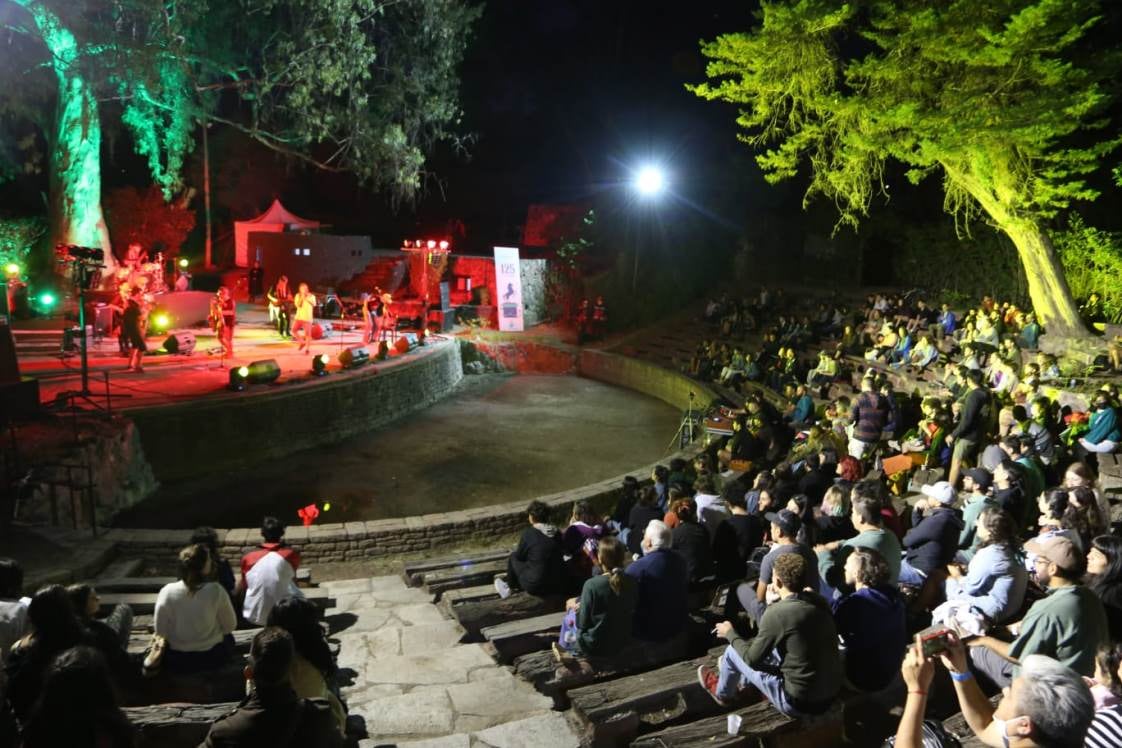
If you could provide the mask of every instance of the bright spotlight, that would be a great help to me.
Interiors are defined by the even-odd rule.
[[[665,187],[665,175],[659,168],[652,166],[648,166],[641,169],[636,176],[635,181],[635,187],[640,194],[651,196],[660,193]]]
[[[19,275],[21,270],[20,265],[14,262],[10,262],[5,266],[5,270],[7,275]]]
[[[154,319],[155,325],[158,329],[165,329],[169,326],[170,320],[167,314],[160,313],[156,315]]]
[[[49,292],[41,293],[38,298],[40,305],[45,308],[50,308],[54,306],[57,300],[54,294]]]
[[[190,262],[185,258],[180,258],[178,261],[178,266],[181,268],[187,268]]]

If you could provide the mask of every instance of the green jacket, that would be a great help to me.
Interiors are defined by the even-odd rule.
[[[755,669],[773,672],[777,669],[769,663],[773,653],[777,653],[780,661],[777,672],[782,676],[784,691],[797,709],[815,712],[825,708],[839,693],[843,680],[843,669],[838,648],[838,633],[830,607],[820,595],[804,591],[769,605],[760,620],[758,633],[754,638],[746,640],[734,634],[730,644],[747,664]]]
[[[1102,603],[1095,593],[1083,586],[1069,586],[1050,590],[1046,597],[1034,603],[1023,619],[1019,635],[1010,645],[1009,655],[1019,660],[1031,654],[1042,654],[1053,658],[1083,675],[1090,676],[1095,672],[1094,659],[1097,648],[1109,638],[1106,616]]]
[[[621,573],[622,586],[618,595],[610,588],[609,576],[601,574],[587,580],[582,589],[578,618],[578,646],[585,655],[600,656],[616,653],[630,641],[638,598],[638,584],[635,578]]]

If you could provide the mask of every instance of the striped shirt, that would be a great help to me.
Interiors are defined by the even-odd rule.
[[[1084,748],[1116,748],[1122,745],[1122,703],[1097,711],[1085,737]]]

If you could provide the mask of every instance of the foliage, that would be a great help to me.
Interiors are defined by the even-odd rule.
[[[596,248],[596,213],[591,208],[582,218],[574,233],[561,237],[555,249],[557,262],[550,262],[545,287],[545,307],[550,318],[568,321],[576,312],[582,276],[585,271],[584,264],[590,252]]]
[[[0,219],[0,269],[13,262],[27,270],[32,250],[46,232],[46,222],[40,217]]]
[[[810,167],[806,201],[820,195],[837,205],[841,223],[855,225],[877,197],[889,197],[884,166],[891,158],[908,166],[907,178],[915,183],[936,172],[942,175],[946,210],[965,220],[983,213],[1015,241],[1028,272],[1035,307],[1070,324],[1076,313],[1040,225],[1076,200],[1089,200],[1098,194],[1084,179],[1120,141],[1085,136],[1104,127],[1119,55],[1117,45],[1085,55],[1078,44],[1095,30],[1100,4],[1095,0],[865,0],[841,4],[828,0],[779,0],[762,5],[759,27],[747,33],[726,34],[702,45],[712,82],[689,87],[697,95],[740,105],[738,122],[746,131],[740,138],[763,149],[756,160],[772,182],[794,177],[805,163]],[[1077,133],[1085,145],[1072,144]]]
[[[1087,225],[1077,213],[1069,218],[1067,228],[1056,234],[1055,241],[1069,283],[1076,298],[1084,300],[1093,292],[1099,292],[1107,318],[1114,322],[1122,322],[1122,233],[1104,231]]]
[[[119,250],[133,242],[140,242],[152,255],[154,246],[157,250],[162,246],[165,253],[178,254],[183,243],[196,224],[196,214],[181,201],[171,203],[165,202],[161,189],[154,185],[146,189],[126,187],[114,190],[107,195],[104,201],[107,220],[113,242],[118,249],[118,254],[124,254]]]

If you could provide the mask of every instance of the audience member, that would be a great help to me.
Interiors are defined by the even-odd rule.
[[[717,624],[716,633],[730,642],[720,659],[718,671],[703,665],[697,670],[700,684],[718,704],[727,704],[735,698],[742,683],[753,686],[781,712],[791,717],[818,714],[828,710],[840,690],[844,676],[837,645],[838,631],[828,605],[816,592],[806,591],[813,565],[799,554],[789,553],[776,560],[771,592],[776,598],[760,620],[758,634],[751,639],[743,639],[728,620]]]
[[[654,487],[647,487],[641,491],[638,502],[631,509],[627,523],[628,530],[627,541],[628,548],[631,553],[637,555],[642,553],[642,543],[648,524],[653,521],[662,521],[664,514],[658,507],[658,497]]]
[[[673,549],[686,560],[690,582],[696,582],[714,575],[715,569],[710,536],[707,530],[699,524],[696,518],[696,509],[691,499],[675,502],[674,512],[679,524],[672,529]]]
[[[21,565],[13,559],[0,556],[0,663],[2,663],[12,645],[19,640],[27,633],[28,623],[27,611],[28,601],[21,599],[24,573]]]
[[[92,585],[76,584],[66,588],[73,610],[84,632],[84,638],[101,653],[118,683],[122,685],[130,682],[140,672],[127,651],[134,616],[131,608],[123,603],[117,604],[109,615],[103,621],[96,618],[100,608],[100,598]]]
[[[1087,587],[1102,600],[1107,620],[1110,641],[1122,642],[1122,539],[1112,535],[1100,535],[1093,539],[1087,557]]]
[[[327,701],[341,733],[345,731],[347,713],[338,694],[335,676],[338,669],[320,622],[320,610],[314,603],[302,597],[291,597],[279,601],[271,610],[267,625],[287,631],[293,640],[294,654],[289,671],[289,682],[298,697],[322,699]]]
[[[218,539],[217,532],[214,528],[207,526],[201,526],[194,529],[188,544],[202,544],[206,546],[211,555],[214,566],[214,581],[218,582],[234,600],[236,593],[237,581],[230,564],[222,555],[218,546]]]
[[[578,499],[573,505],[569,524],[561,535],[562,548],[567,561],[567,567],[574,584],[581,585],[596,572],[597,549],[603,530],[596,513],[590,502]]]
[[[1108,395],[1100,392],[1095,397],[1093,404],[1093,410],[1089,423],[1087,432],[1078,440],[1081,447],[1088,452],[1095,453],[1104,453],[1115,452],[1122,441],[1122,427],[1120,427],[1116,408],[1112,403]]]
[[[847,539],[856,535],[857,531],[853,526],[849,501],[849,490],[839,485],[833,485],[826,490],[820,507],[816,508],[815,513],[816,532],[815,536],[818,543],[826,544]]]
[[[824,544],[817,546],[819,571],[823,582],[823,593],[832,600],[838,588],[845,584],[842,571],[848,554],[853,548],[862,547],[874,549],[885,559],[889,569],[889,585],[895,585],[899,582],[902,548],[895,534],[885,529],[880,501],[867,496],[857,496],[852,499],[851,520],[858,534],[848,539]]]
[[[975,670],[999,688],[1009,686],[1016,667],[1029,655],[1040,654],[1053,658],[1083,675],[1092,675],[1096,649],[1107,640],[1107,623],[1102,604],[1096,595],[1079,583],[1085,571],[1085,559],[1069,539],[1060,536],[1027,542],[1026,549],[1035,555],[1036,581],[1047,590],[1047,596],[1034,604],[1019,625],[1009,627],[1017,632],[1011,644],[989,635],[970,640],[970,655]]]
[[[964,647],[951,635],[951,644],[939,657],[951,676],[961,710],[970,729],[983,745],[1025,748],[1076,748],[1081,745],[1093,717],[1094,704],[1088,686],[1076,671],[1047,656],[1031,655],[1026,657],[1019,672],[995,708],[971,675]],[[896,735],[890,744],[896,748],[950,748],[959,745],[959,741],[947,735],[938,722],[923,720],[934,675],[934,659],[924,655],[921,645],[909,647],[901,669],[908,695]]]
[[[27,719],[32,707],[40,696],[48,667],[55,656],[67,649],[87,643],[65,589],[59,585],[49,585],[38,590],[32,598],[26,611],[30,632],[11,646],[4,666],[8,701],[14,715],[21,722]]]
[[[1021,560],[1017,526],[1008,513],[996,506],[985,509],[976,521],[977,548],[965,570],[958,564],[949,564],[945,590],[947,602],[953,606],[976,610],[992,623],[1004,623],[1019,611],[1023,603],[1029,577]]]
[[[637,578],[624,573],[626,549],[614,536],[602,538],[598,545],[598,568],[603,571],[585,581],[579,600],[574,597],[567,602],[567,611],[561,629],[559,647],[554,650],[560,659],[562,649],[572,655],[601,656],[619,652],[631,639],[639,593]]]
[[[877,392],[875,378],[870,370],[861,380],[861,392],[854,403],[851,413],[853,428],[849,443],[849,456],[859,460],[874,446],[880,441],[883,429],[888,420],[889,407],[885,398]]]
[[[180,580],[163,586],[157,597],[154,615],[154,633],[166,642],[162,665],[171,672],[196,672],[222,666],[232,658],[234,644],[232,634],[237,625],[237,617],[228,595],[216,582],[206,581],[214,575],[209,551],[201,543],[185,547],[179,554]]]
[[[1117,642],[1100,647],[1096,660],[1096,671],[1091,690],[1096,710],[1084,743],[1084,748],[1116,748],[1122,744],[1122,644]]]
[[[55,655],[47,666],[40,696],[29,714],[22,736],[22,748],[131,748],[134,744],[134,730],[123,711],[118,707],[109,670],[101,653],[90,646],[74,646]]]
[[[953,447],[950,469],[947,481],[956,486],[963,461],[971,461],[978,450],[978,446],[984,442],[992,414],[991,396],[983,385],[982,373],[977,370],[970,370],[967,374],[967,391],[958,420],[953,430],[946,438],[946,443]]]
[[[773,542],[770,549],[761,562],[759,576],[754,586],[750,583],[739,584],[736,590],[737,597],[741,605],[750,618],[756,623],[760,620],[768,604],[767,592],[773,581],[773,569],[779,558],[792,553],[807,560],[808,570],[805,574],[812,589],[817,590],[821,585],[818,575],[816,558],[810,548],[798,542],[797,538],[802,527],[802,522],[798,515],[786,508],[774,512],[765,513],[765,518],[770,524],[770,531]]]
[[[551,510],[544,502],[534,501],[527,508],[528,527],[524,528],[517,547],[508,559],[506,577],[496,576],[494,582],[496,590],[502,598],[507,598],[513,589],[521,589],[533,595],[544,596],[563,592],[566,585],[563,553],[558,528],[549,522]]]
[[[897,674],[908,641],[905,606],[897,589],[888,584],[889,567],[877,551],[867,548],[855,548],[846,559],[844,570],[846,584],[855,591],[831,602],[839,635],[843,644],[846,679],[853,688],[862,691],[877,691],[887,686]]]
[[[646,527],[642,542],[643,556],[626,567],[625,573],[637,580],[637,599],[633,628],[635,638],[645,641],[657,642],[671,638],[684,630],[688,619],[688,600],[689,572],[684,558],[672,550],[672,532],[661,520],[652,520]]]
[[[255,550],[245,555],[241,561],[241,578],[237,593],[244,596],[242,614],[245,620],[260,626],[264,624],[273,605],[282,598],[302,595],[295,583],[295,576],[300,564],[300,554],[284,542],[285,525],[278,519],[267,515],[262,522],[261,533],[264,542]]]
[[[963,514],[963,527],[958,544],[959,550],[958,561],[968,563],[977,549],[978,541],[976,536],[977,520],[987,508],[1001,508],[990,496],[990,489],[992,485],[992,475],[983,468],[970,468],[963,472],[963,488],[967,495],[964,501]],[[1011,515],[1015,522],[1018,520]]]
[[[962,517],[954,507],[957,497],[952,485],[944,480],[931,485],[922,486],[921,491],[928,499],[921,499],[914,505],[911,522],[912,528],[905,534],[902,545],[906,554],[900,567],[899,583],[922,588],[933,572],[944,567],[952,561],[957,551],[959,537],[963,527]]]
[[[304,748],[337,748],[343,745],[343,737],[331,712],[331,707],[325,700],[300,698],[293,689],[290,676],[295,650],[292,636],[281,628],[267,627],[254,635],[244,676],[250,686],[248,694],[230,714],[220,718],[213,724],[200,748],[257,748],[261,746],[289,745]]]

